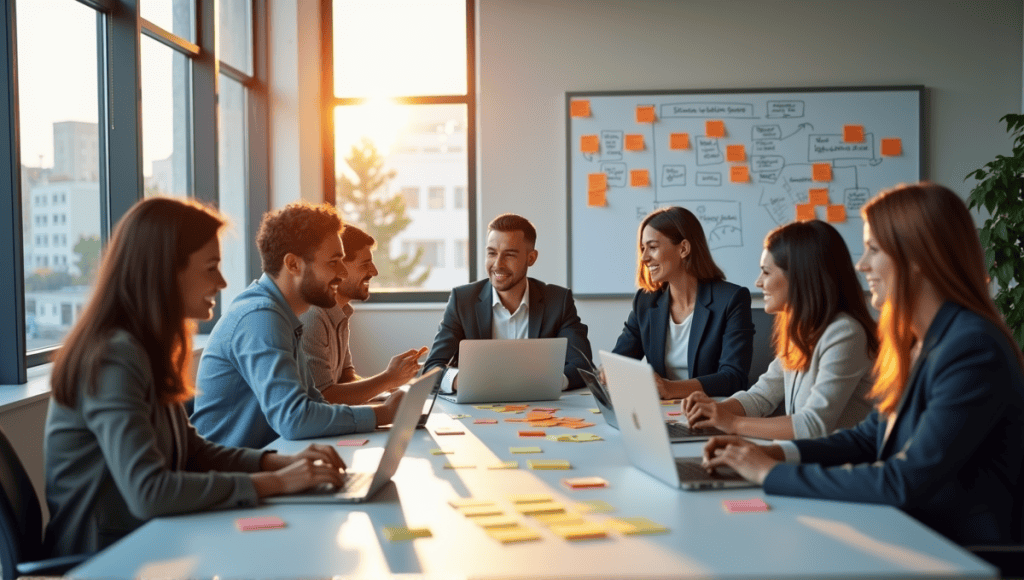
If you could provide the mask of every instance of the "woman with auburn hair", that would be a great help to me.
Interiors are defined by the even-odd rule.
[[[734,436],[713,437],[705,447],[705,466],[711,469],[728,464],[750,480],[763,484],[767,493],[895,505],[956,542],[966,545],[1021,544],[1024,464],[1024,358],[990,297],[981,244],[964,201],[951,191],[937,184],[921,183],[886,190],[863,207],[865,251],[857,266],[869,283],[872,305],[881,311],[879,326],[881,345],[875,368],[877,380],[870,394],[877,403],[875,411],[856,427],[823,438],[759,446]]]
[[[681,207],[664,207],[654,211],[644,218],[638,229],[637,282],[639,289],[634,298],[632,310],[612,352],[637,359],[646,358],[654,370],[659,394],[664,399],[683,398],[695,392],[703,392],[712,396],[727,396],[747,387],[753,351],[753,329],[750,294],[747,289],[725,281],[725,276],[712,259],[701,223],[693,213]]]
[[[45,429],[46,496],[51,517],[44,542],[52,557],[101,550],[153,517],[214,508],[235,508],[255,505],[260,497],[302,490],[323,483],[342,484],[344,463],[330,446],[312,445],[295,456],[215,445],[200,437],[189,422],[182,403],[195,393],[189,373],[195,320],[210,320],[216,294],[226,285],[219,268],[220,256],[219,233],[226,221],[213,210],[187,199],[151,198],[136,203],[120,221],[108,242],[90,302],[56,356],[52,377],[52,394]]]
[[[773,334],[776,357],[754,385],[721,402],[716,402],[703,393],[694,393],[683,401],[682,408],[692,429],[715,427],[727,433],[770,439],[819,438],[839,428],[853,427],[872,410],[866,396],[872,385],[871,369],[878,347],[875,322],[868,311],[846,243],[834,227],[820,220],[788,223],[770,232],[765,239],[756,286],[764,292],[765,313],[775,315]],[[769,417],[782,404],[786,415]]]

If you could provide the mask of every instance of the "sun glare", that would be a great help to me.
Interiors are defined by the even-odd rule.
[[[358,143],[364,138],[371,140],[382,155],[388,155],[399,139],[407,129],[409,112],[408,108],[402,106],[387,98],[368,99],[365,104],[356,106],[340,106],[335,108],[335,127],[336,149],[339,155],[345,156],[352,146]]]

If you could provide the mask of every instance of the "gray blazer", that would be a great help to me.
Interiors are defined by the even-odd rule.
[[[783,402],[785,414],[792,418],[795,439],[801,439],[825,436],[838,429],[852,427],[865,418],[873,408],[866,396],[873,383],[872,368],[874,361],[867,352],[867,335],[862,325],[845,313],[840,313],[829,325],[813,350],[807,372],[786,370],[778,358],[774,359],[765,373],[746,391],[739,392],[731,396],[741,403],[747,416],[768,416]]]
[[[247,472],[258,472],[262,451],[218,446],[200,437],[189,422],[182,405],[159,405],[145,349],[126,331],[117,331],[111,338],[98,377],[96,394],[88,395],[85,383],[79,390],[75,408],[63,407],[51,398],[45,431],[45,469],[47,502],[51,516],[45,535],[45,549],[53,556],[101,550],[153,517],[213,508],[231,508],[255,505],[259,501],[253,484]]]

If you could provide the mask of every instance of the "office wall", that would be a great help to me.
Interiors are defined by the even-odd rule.
[[[926,175],[965,196],[973,186],[963,176],[1009,148],[1010,143],[997,119],[1022,109],[1022,5],[1021,1],[857,0],[823,2],[818,0],[589,0],[478,0],[479,116],[479,204],[481,229],[497,213],[512,211],[524,214],[539,227],[539,259],[530,274],[553,283],[566,284],[565,134],[564,99],[565,91],[837,86],[919,84],[926,86]],[[383,312],[356,305],[354,357],[361,372],[380,371],[400,344],[430,341],[443,308]],[[629,300],[587,300],[578,303],[581,316],[590,327],[594,349],[611,348],[629,309]],[[405,335],[415,327],[414,340],[379,343],[381,336]]]

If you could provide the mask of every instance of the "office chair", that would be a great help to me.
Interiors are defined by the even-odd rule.
[[[25,469],[5,434],[0,430],[0,505],[0,579],[10,580],[23,576],[60,575],[86,560],[92,553],[43,559],[42,540],[42,514],[39,502]]]

